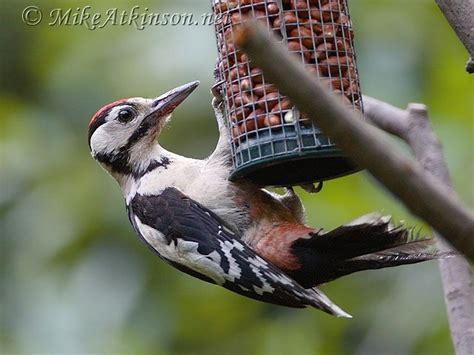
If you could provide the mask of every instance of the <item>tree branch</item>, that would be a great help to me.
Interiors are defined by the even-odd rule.
[[[259,23],[245,23],[235,34],[236,44],[246,51],[255,64],[262,69],[266,77],[290,97],[299,109],[309,115],[311,119],[327,135],[335,140],[340,148],[355,162],[365,168],[409,208],[412,212],[426,221],[449,240],[452,245],[471,260],[474,260],[474,216],[455,195],[445,188],[439,180],[424,172],[412,158],[405,156],[398,146],[388,140],[382,131],[365,122],[359,114],[343,106],[336,96],[328,91],[309,75],[301,64],[288,54],[287,49],[278,43]]]
[[[474,57],[474,1],[470,0],[435,0],[441,10],[463,44],[469,53],[471,58],[466,65],[466,71],[473,73],[474,69],[474,65],[472,61]]]
[[[444,159],[441,145],[431,126],[426,105],[418,104],[409,104],[407,110],[402,110],[384,102],[364,96],[365,114],[375,125],[405,140],[422,166],[434,176],[438,178],[447,186],[452,188],[449,172]],[[474,354],[474,289],[471,268],[467,260],[461,257],[441,259],[439,263],[452,338],[457,354],[463,355]],[[441,237],[437,235],[441,249],[448,249],[447,245],[443,243]]]
[[[407,130],[408,124],[407,112],[396,107],[368,96],[363,96],[364,109],[366,116],[369,111],[370,115],[367,116],[381,129],[398,137],[405,139],[404,135]]]

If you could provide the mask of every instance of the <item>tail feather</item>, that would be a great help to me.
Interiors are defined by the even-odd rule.
[[[393,249],[394,250],[369,254],[351,259],[344,262],[339,270],[345,275],[359,271],[385,268],[417,263],[430,260],[454,256],[457,254],[450,252],[435,252],[431,253],[423,252],[408,253],[397,248]]]
[[[455,253],[437,251],[435,240],[421,235],[412,228],[408,229],[401,226],[393,226],[390,216],[383,216],[379,214],[371,214],[362,217],[346,225],[341,226],[329,232],[321,231],[312,234],[310,238],[296,242],[294,247],[311,252],[312,257],[305,260],[312,262],[311,273],[306,272],[300,276],[306,280],[299,280],[304,286],[321,284],[358,271],[391,267],[447,257],[455,255]]]
[[[382,216],[378,214],[371,214],[362,217],[346,225],[341,226],[331,231],[327,232],[322,231],[314,235],[307,241],[307,245],[320,251],[323,251],[347,259],[395,248],[401,246],[411,245],[413,250],[424,250],[433,244],[432,239],[421,236],[412,229],[407,229],[400,226],[397,227],[392,224],[390,216]]]
[[[334,303],[321,291],[317,288],[313,288],[306,290],[312,293],[311,301],[310,304],[314,307],[322,310],[328,313],[337,317],[352,318],[352,316]]]

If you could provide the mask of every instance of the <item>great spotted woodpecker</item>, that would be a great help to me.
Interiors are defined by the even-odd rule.
[[[290,187],[283,196],[273,193],[245,180],[230,182],[228,178],[232,168],[228,132],[223,120],[221,99],[214,98],[213,103],[218,121],[220,136],[215,151],[205,160],[187,158],[173,153],[161,147],[157,140],[173,111],[198,85],[197,81],[176,88],[154,99],[134,98],[118,100],[101,108],[90,121],[88,139],[92,156],[117,180],[123,192],[130,221],[139,237],[164,260],[178,269],[202,280],[219,285],[242,295],[265,302],[292,307],[314,307],[336,316],[351,316],[329,300],[316,286],[354,272],[420,262],[440,255],[428,251],[431,241],[416,236],[409,230],[391,225],[390,218],[375,214],[368,215],[328,232],[305,225],[304,205]]]

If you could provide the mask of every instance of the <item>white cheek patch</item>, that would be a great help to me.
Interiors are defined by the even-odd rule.
[[[111,121],[104,124],[97,129],[93,134],[91,138],[91,147],[93,154],[105,154],[118,152],[120,148],[126,145],[130,136],[131,136],[137,127],[130,125],[132,126],[127,127],[115,121]]]
[[[129,123],[122,123],[116,120],[116,118],[121,110],[130,106],[126,104],[120,105],[111,109],[106,118],[106,123],[105,123],[96,129],[91,138],[91,146],[93,154],[106,154],[118,152],[121,147],[125,146],[135,130],[137,129],[141,120],[139,116]]]
[[[145,112],[138,112],[139,117],[128,123],[122,123],[116,120],[119,112],[130,105],[124,104],[111,109],[106,118],[106,122],[95,131],[91,137],[90,143],[93,155],[100,154],[106,154],[115,153],[125,146],[130,138],[140,125],[145,114]],[[131,148],[131,152],[132,160],[139,161],[149,141],[145,140],[146,142],[137,141]],[[126,100],[130,103],[136,103],[137,107],[149,105],[152,100],[139,98],[135,98]],[[164,118],[161,118],[157,125],[156,130],[159,131],[163,128],[171,116],[171,114]]]

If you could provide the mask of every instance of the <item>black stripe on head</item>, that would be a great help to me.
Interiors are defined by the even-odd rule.
[[[89,148],[91,148],[90,145],[90,141],[93,134],[97,129],[99,127],[106,122],[106,118],[107,116],[113,108],[120,105],[127,104],[126,101],[128,99],[120,99],[104,106],[94,114],[89,124],[88,129],[88,140]]]
[[[157,126],[156,118],[158,114],[157,112],[152,112],[146,116],[141,123],[137,129],[132,134],[127,142],[126,148],[128,149],[132,147],[137,142],[148,134],[149,130]]]

